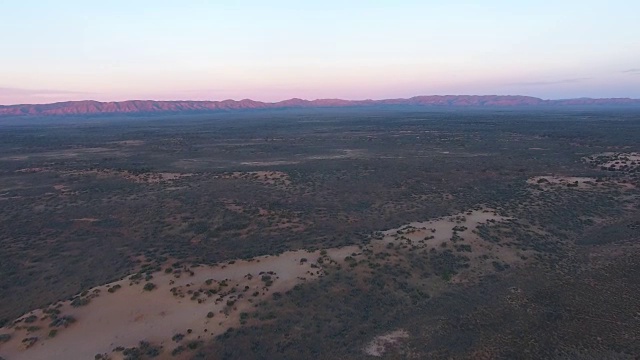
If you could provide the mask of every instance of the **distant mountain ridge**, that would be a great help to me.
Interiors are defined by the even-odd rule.
[[[128,114],[222,111],[252,109],[316,108],[331,107],[353,107],[407,105],[412,106],[467,107],[506,107],[529,106],[579,106],[602,105],[620,106],[625,105],[640,105],[640,99],[622,98],[602,98],[598,99],[586,98],[555,100],[544,100],[539,98],[526,96],[472,95],[435,95],[433,96],[418,96],[410,98],[406,98],[375,100],[355,100],[327,99],[307,100],[295,98],[278,102],[263,102],[246,99],[242,100],[206,101],[171,101],[133,100],[117,102],[100,102],[91,100],[62,102],[47,104],[33,104],[0,106],[0,116],[41,115]]]

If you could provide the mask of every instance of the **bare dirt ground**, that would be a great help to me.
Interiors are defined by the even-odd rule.
[[[367,151],[364,149],[341,149],[337,154],[319,155],[310,156],[307,158],[311,160],[332,159],[348,159],[363,158],[367,156]]]
[[[519,266],[535,256],[535,250],[523,250],[509,244],[491,242],[480,236],[481,227],[507,225],[516,220],[502,215],[496,209],[478,207],[463,212],[373,233],[370,242],[360,245],[312,251],[300,250],[242,260],[234,260],[212,266],[169,263],[151,271],[140,272],[117,281],[90,289],[68,300],[29,312],[0,330],[0,356],[9,360],[91,358],[101,353],[104,359],[122,359],[125,350],[145,347],[145,351],[157,351],[159,359],[179,358],[186,349],[200,344],[233,328],[258,322],[252,317],[255,307],[299,285],[325,276],[325,263],[352,267],[361,263],[386,262],[390,263],[406,261],[406,254],[412,253],[435,257],[446,254],[464,258],[464,266],[448,274],[426,280],[434,294],[452,284],[473,282],[504,267]],[[401,342],[410,340],[410,334],[402,328],[374,338],[361,349],[367,356],[382,357],[389,351],[404,353]],[[578,182],[578,186],[590,186],[591,178],[536,177],[530,180],[535,185],[541,179],[560,185]],[[95,221],[91,217],[76,221]],[[368,271],[365,266],[356,271]]]
[[[219,178],[226,179],[240,179],[258,182],[263,184],[272,185],[289,186],[291,183],[291,181],[288,174],[280,171],[251,171],[249,172],[237,172],[225,173],[219,176]]]
[[[273,256],[266,256],[211,266],[181,267],[154,273],[152,278],[147,280],[134,276],[94,288],[70,300],[54,304],[45,309],[34,310],[16,320],[8,327],[0,329],[0,336],[11,336],[8,341],[0,345],[0,356],[13,360],[92,358],[97,354],[110,354],[115,360],[120,352],[111,353],[118,347],[136,347],[142,340],[163,348],[162,354],[167,356],[174,348],[192,341],[204,340],[220,334],[247,321],[247,313],[258,303],[278,293],[287,291],[297,284],[323,276],[323,270],[315,264],[320,253],[300,250]],[[356,250],[352,246],[328,251],[326,255],[339,261],[347,254]],[[173,337],[181,333],[178,343]]]
[[[574,187],[578,189],[590,189],[597,186],[596,179],[589,177],[556,176],[537,176],[529,179],[527,181],[528,184],[536,184],[542,186],[553,186],[558,185],[563,186]]]
[[[550,176],[536,176],[527,180],[528,185],[536,185],[542,188],[561,188],[559,187],[571,188],[579,190],[595,190],[607,188],[622,188],[631,189],[636,187],[632,183],[625,181],[619,181],[608,178],[602,178],[598,179],[591,177],[581,177],[569,176],[554,175]]]
[[[50,151],[25,154],[17,156],[8,156],[0,158],[0,160],[18,161],[27,160],[31,158],[48,159],[71,159],[90,154],[117,154],[120,152],[111,148],[101,147],[78,147],[73,149]]]
[[[414,252],[432,256],[445,253],[464,257],[467,266],[444,280],[435,277],[435,284],[469,282],[496,271],[496,265],[509,266],[524,262],[532,253],[508,246],[485,241],[477,232],[479,226],[508,222],[513,220],[492,209],[477,208],[465,212],[421,222],[414,222],[397,228],[375,233],[369,244],[312,251],[301,250],[243,260],[236,260],[211,266],[202,265],[166,264],[161,268],[137,273],[121,280],[91,289],[68,300],[29,312],[0,330],[0,335],[9,340],[0,345],[0,355],[8,360],[92,358],[97,354],[104,354],[104,358],[119,359],[125,348],[137,347],[143,341],[157,351],[161,358],[170,357],[172,353],[224,333],[228,329],[252,322],[251,314],[258,304],[291,289],[296,285],[322,277],[326,273],[323,264],[333,263],[339,266],[371,261],[378,254],[395,252],[395,255],[381,261],[402,261],[402,252]],[[382,356],[387,349],[409,335],[402,329],[373,339],[362,351],[373,356]],[[88,218],[77,221],[93,221]]]
[[[134,173],[125,170],[103,169],[98,169],[96,170],[69,171],[59,172],[61,176],[93,175],[100,179],[115,177],[119,177],[123,179],[137,183],[153,183],[170,182],[195,175],[191,173],[153,172]],[[55,172],[51,168],[28,168],[16,170],[17,173],[28,173],[51,172]],[[55,185],[54,188],[59,191],[67,191],[68,189],[63,185]]]
[[[150,172],[146,173],[135,174],[128,171],[122,171],[105,169],[103,170],[80,171],[66,174],[67,175],[80,175],[93,174],[99,177],[118,177],[137,183],[145,183],[149,184],[153,183],[170,182],[195,175],[190,173],[171,173],[167,172],[161,173],[154,173]]]
[[[289,165],[296,164],[300,163],[298,161],[276,160],[274,161],[261,161],[243,162],[239,163],[242,165],[255,166],[268,166]]]
[[[596,154],[582,159],[584,161],[590,164],[601,166],[602,168],[618,170],[624,170],[628,171],[640,168],[640,153],[633,152],[627,153],[606,152],[604,153]]]
[[[399,329],[376,337],[369,343],[365,346],[363,350],[365,354],[372,356],[378,357],[382,357],[388,349],[388,348],[396,346],[404,339],[409,337],[408,331],[401,329]]]
[[[141,140],[124,140],[120,141],[117,141],[109,142],[109,144],[121,145],[126,146],[140,146],[145,144],[145,141]]]
[[[477,233],[478,226],[510,221],[510,218],[502,216],[495,210],[481,208],[423,222],[415,222],[396,228],[376,233],[376,239],[370,243],[371,250],[375,253],[383,252],[387,249],[402,249],[406,251],[438,253],[449,250],[455,250],[457,254],[467,257],[469,266],[452,276],[450,281],[456,283],[472,281],[495,271],[493,263],[512,265],[521,263],[531,255],[530,251],[521,250],[502,244],[491,243],[482,239]]]

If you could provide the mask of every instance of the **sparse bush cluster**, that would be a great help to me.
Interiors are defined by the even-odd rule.
[[[145,284],[143,288],[144,291],[150,291],[155,290],[157,286],[153,283],[149,282]]]

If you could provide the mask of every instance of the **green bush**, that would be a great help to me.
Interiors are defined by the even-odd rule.
[[[156,285],[153,283],[149,282],[145,284],[143,288],[144,291],[151,291],[155,289],[156,289]]]

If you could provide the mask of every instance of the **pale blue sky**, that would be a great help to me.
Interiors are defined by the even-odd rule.
[[[292,97],[314,98],[337,97],[353,99],[402,97],[436,94],[521,94],[547,98],[588,97],[640,97],[640,1],[572,1],[502,1],[358,1],[206,1],[202,0],[162,1],[0,0],[0,104],[44,102],[84,99],[112,100],[137,99],[236,99],[279,100]]]

